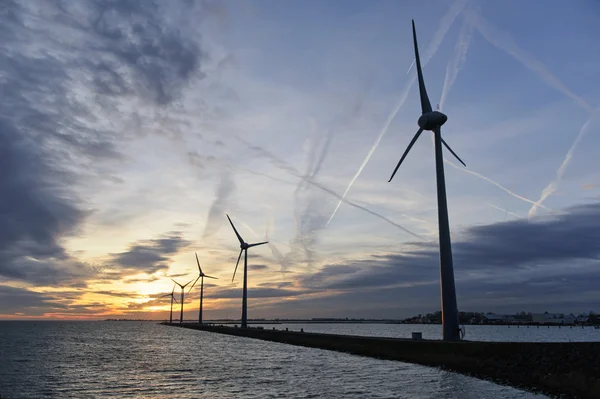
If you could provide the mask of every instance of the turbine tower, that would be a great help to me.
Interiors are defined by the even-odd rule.
[[[201,279],[201,290],[200,294],[199,311],[199,324],[203,324],[203,285],[204,277],[213,279],[217,279],[216,277],[212,277],[205,274],[203,272],[200,265],[197,254],[196,252],[195,254],[199,271],[199,276],[194,282],[188,292],[189,294],[193,288],[198,280],[199,279]]]
[[[177,302],[174,296],[175,284],[171,293],[160,296],[163,297],[170,296],[171,298],[170,314],[169,323],[172,324],[173,305],[173,301]]]
[[[460,341],[459,319],[456,296],[454,276],[446,193],[442,148],[442,144],[465,166],[465,164],[441,137],[441,127],[447,120],[447,116],[439,111],[433,111],[425,88],[417,43],[415,24],[413,19],[412,24],[414,45],[422,114],[418,120],[419,129],[409,144],[389,179],[390,183],[399,167],[416,141],[424,130],[432,131],[434,135],[437,187],[440,258],[441,292],[443,339],[447,341]]]
[[[234,225],[228,215],[226,215],[240,243],[240,251],[232,279],[232,283],[233,282],[242,253],[245,255],[244,260],[243,292],[242,309],[241,328],[247,328],[247,250],[252,247],[262,245],[268,243],[268,241],[258,243],[250,244],[246,243],[242,238],[236,229]]]
[[[191,280],[187,283],[184,285],[182,285],[174,280],[175,279],[170,279],[173,281],[179,286],[181,287],[181,302],[180,319],[180,323],[184,322],[183,321],[183,314],[184,296],[184,291],[185,287],[191,283],[193,281]]]

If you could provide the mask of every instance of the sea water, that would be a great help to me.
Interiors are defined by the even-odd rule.
[[[394,361],[388,361],[323,350],[159,325],[155,322],[134,322],[0,321],[0,395],[1,399],[32,398],[293,398],[424,398],[461,399],[546,397],[438,369]],[[331,332],[346,328],[349,333],[388,328],[384,325],[361,325],[362,331],[351,330],[351,325],[329,325]],[[310,327],[289,325],[294,329]]]

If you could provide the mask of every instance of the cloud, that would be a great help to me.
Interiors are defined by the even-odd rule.
[[[4,109],[0,118],[0,191],[4,194],[0,195],[0,276],[41,284],[51,283],[57,284],[78,274],[73,260],[60,243],[62,238],[74,234],[86,215],[79,200],[70,192],[69,185],[72,181],[71,176],[55,167],[43,151],[37,148],[22,132],[36,122],[24,121],[18,126],[9,119],[10,101],[4,101],[0,107]]]
[[[224,224],[226,210],[230,203],[231,197],[235,190],[236,186],[229,171],[224,170],[221,174],[220,181],[216,189],[215,198],[212,203],[209,210],[204,232],[204,238],[207,238],[215,234]]]
[[[81,290],[69,291],[38,292],[25,288],[6,286],[8,285],[0,285],[0,315],[39,317],[51,315],[68,315],[73,316],[84,313],[88,315],[92,315],[104,310],[105,304],[101,303],[93,303],[73,305],[72,302],[81,300],[83,293]]]
[[[131,299],[132,297],[136,297],[136,295],[129,292],[125,292],[106,290],[101,290],[97,291],[92,291],[86,292],[90,294],[102,295],[120,298],[126,298]]]
[[[600,201],[589,204],[571,207],[560,214],[542,218],[517,220],[487,225],[472,226],[456,237],[453,243],[454,264],[459,298],[473,298],[479,295],[486,295],[490,305],[501,304],[503,300],[517,294],[523,299],[521,306],[527,306],[527,300],[543,302],[544,295],[552,293],[545,282],[551,282],[563,292],[574,295],[588,293],[591,289],[589,282],[594,280],[600,273],[597,269],[600,262],[600,249],[597,244],[600,236],[596,221],[600,215]],[[378,291],[383,289],[396,290],[400,288],[412,293],[422,290],[421,294],[431,291],[432,287],[439,289],[439,255],[437,243],[408,243],[401,252],[385,254],[325,267],[318,272],[301,279],[301,287],[323,290],[347,290]],[[485,292],[493,292],[492,297]]]
[[[291,290],[275,288],[249,288],[249,298],[270,298],[293,297],[309,293],[312,291],[308,290]],[[222,289],[218,290],[212,290],[204,296],[214,299],[234,299],[241,298],[241,289]]]
[[[176,254],[182,249],[190,245],[190,241],[185,240],[180,232],[171,232],[166,235],[157,239],[140,241],[130,245],[127,251],[111,254],[111,264],[119,267],[122,271],[135,272],[143,272],[148,274],[152,274],[158,271],[168,269],[169,256]]]
[[[198,13],[203,21],[211,15],[224,13],[223,9],[204,2],[187,2],[186,7],[175,8],[161,2],[131,1],[88,1],[73,2],[52,1],[38,2],[4,1],[0,33],[2,37],[0,67],[2,74],[0,89],[5,97],[0,106],[0,218],[0,276],[43,285],[85,285],[85,279],[95,272],[66,252],[63,241],[76,233],[91,212],[75,190],[78,185],[100,178],[120,179],[102,169],[107,162],[122,162],[124,157],[117,147],[120,142],[136,134],[126,127],[128,121],[139,122],[146,120],[143,106],[160,107],[170,106],[192,82],[203,80],[210,72],[210,56],[202,44],[197,21],[176,13]]]
[[[265,270],[269,268],[267,265],[261,264],[255,265],[257,264],[251,264],[253,265],[248,265],[248,268],[252,270]]]
[[[43,315],[48,310],[57,307],[57,304],[54,299],[50,296],[25,289],[12,287],[4,285],[0,285],[0,314],[12,314],[20,312],[27,312],[28,315],[39,316]]]

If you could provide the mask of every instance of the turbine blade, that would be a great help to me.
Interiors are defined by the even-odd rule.
[[[419,137],[423,131],[423,130],[424,129],[420,128],[415,135],[406,149],[400,160],[397,165],[392,174],[388,182],[391,182],[398,169],[410,150]]]
[[[432,112],[432,108],[427,94],[424,82],[421,65],[418,48],[416,33],[415,24],[413,19],[412,21],[413,37],[414,41],[415,57],[418,77],[421,105],[423,115],[428,112]]]
[[[450,147],[444,140],[442,137],[441,140],[443,144],[456,158],[461,164],[466,167],[466,165]],[[437,129],[440,130],[440,128]]]
[[[173,300],[176,302],[174,303],[178,303],[177,299],[174,297],[173,296]]]
[[[214,279],[219,279],[217,277],[207,276],[209,275],[204,275],[203,277]]]
[[[197,253],[195,253],[196,258],[199,271],[200,271],[200,274],[203,274],[198,258]]]
[[[237,237],[240,243],[241,244],[245,243],[244,242],[242,238],[236,229],[229,216],[227,215],[226,215]]]
[[[248,245],[248,248],[256,246],[263,245],[268,243],[268,241],[264,242],[263,242],[251,244]]]
[[[240,252],[240,253],[238,257],[234,271],[233,277],[232,278],[232,283],[234,280],[235,276],[239,262],[240,261],[243,250],[243,248]]]
[[[167,293],[169,294],[162,295],[160,296],[161,298],[164,297],[171,296],[171,293]]]
[[[183,289],[193,281],[193,280],[192,278],[189,282],[182,286],[180,287]]]
[[[171,278],[172,282],[173,280],[175,284],[180,286],[182,288],[184,287],[179,283],[175,281],[175,280]]]
[[[188,291],[188,293],[191,292],[191,291],[195,285],[198,280],[199,280],[201,276],[198,276]]]

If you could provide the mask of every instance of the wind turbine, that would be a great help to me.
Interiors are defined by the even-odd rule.
[[[192,282],[192,280],[191,280],[187,283],[184,285],[182,285],[174,280],[175,279],[170,279],[173,281],[179,286],[181,287],[181,302],[180,319],[180,323],[184,322],[183,321],[183,314],[184,296],[184,290],[186,286]]]
[[[170,316],[169,323],[172,324],[172,319],[173,305],[173,301],[177,302],[174,296],[175,284],[171,293],[160,296],[163,297],[170,296],[171,298]]]
[[[236,229],[234,225],[228,215],[226,215],[240,243],[240,251],[232,279],[232,283],[234,280],[238,265],[243,252],[245,253],[244,264],[243,291],[242,309],[242,313],[241,328],[247,328],[247,250],[252,247],[261,245],[269,243],[267,241],[258,243],[250,244],[246,243],[242,238]]]
[[[409,144],[393,172],[389,181],[391,182],[399,167],[416,141],[424,130],[432,131],[434,134],[437,188],[440,258],[441,292],[443,339],[449,341],[456,341],[460,339],[459,319],[456,296],[454,276],[446,193],[442,148],[442,144],[465,166],[465,164],[441,137],[441,127],[447,120],[447,116],[439,111],[433,111],[425,88],[417,43],[415,24],[413,19],[412,24],[414,45],[422,114],[418,120],[419,129]]]
[[[210,278],[213,279],[217,279],[216,277],[212,277],[205,274],[203,272],[200,265],[197,254],[196,252],[195,254],[199,271],[199,275],[189,290],[188,293],[192,290],[199,278],[200,280],[201,278],[201,289],[199,307],[199,324],[202,324],[203,320],[203,285],[204,277]]]

